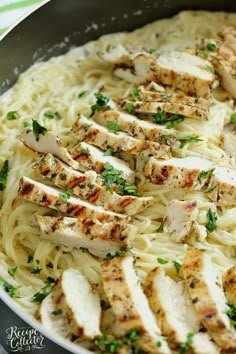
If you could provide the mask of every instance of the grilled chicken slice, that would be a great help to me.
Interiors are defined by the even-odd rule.
[[[169,113],[178,114],[188,117],[201,120],[206,120],[208,117],[208,113],[207,111],[197,107],[184,105],[180,103],[164,102],[155,102],[137,101],[135,102],[127,100],[122,101],[122,107],[125,109],[128,105],[132,105],[132,107],[133,111],[137,114],[144,114],[153,116],[159,111],[164,111]]]
[[[135,138],[142,140],[148,140],[156,142],[162,143],[161,137],[167,135],[173,137],[173,142],[175,141],[176,133],[174,129],[168,129],[163,125],[158,125],[154,123],[138,119],[135,116],[118,111],[114,110],[109,110],[102,113],[101,116],[106,122],[111,122],[115,123],[120,127],[122,131],[126,132]]]
[[[195,157],[188,157],[184,158],[172,158],[165,161],[157,160],[151,157],[145,166],[145,174],[148,179],[154,184],[163,185],[174,188],[182,188],[200,190],[204,186],[207,181],[208,177],[202,176],[201,172],[205,172],[211,170],[213,166],[213,162],[209,160],[201,158]]]
[[[99,206],[95,206],[92,204],[74,197],[69,197],[66,195],[66,191],[48,186],[39,182],[33,180],[27,177],[22,177],[20,181],[19,195],[23,197],[24,199],[40,205],[48,207],[52,209],[58,210],[69,215],[79,218],[81,220],[88,218],[96,218],[100,221],[118,221],[127,223],[129,219],[126,215],[114,213],[110,211],[105,210]]]
[[[211,261],[211,256],[205,250],[191,249],[187,251],[187,252],[181,268],[184,279],[185,279],[190,296],[197,312],[200,320],[208,332],[219,346],[220,347],[225,350],[236,350],[236,332],[226,313],[228,309],[227,303],[221,283],[221,277],[217,270],[213,265]]]
[[[31,149],[40,153],[50,153],[63,161],[67,164],[74,168],[80,170],[80,165],[77,161],[73,160],[73,159],[57,136],[52,132],[47,131],[44,136],[41,134],[38,141],[37,142],[35,136],[31,130],[26,130],[20,134],[19,138],[25,145]]]
[[[128,215],[133,215],[145,209],[154,198],[150,197],[122,196],[114,192],[111,194],[106,187],[95,183],[97,174],[93,171],[88,171],[83,174],[70,168],[62,162],[54,157],[50,154],[46,154],[40,162],[36,165],[43,177],[48,179],[57,186],[63,188],[71,189],[75,195],[83,199],[96,205],[102,206],[106,209],[120,213],[124,213]]]
[[[230,303],[236,305],[236,265],[227,270],[223,276],[223,286],[227,300]]]
[[[197,201],[181,201],[174,199],[168,203],[166,209],[165,224],[167,227],[169,233],[172,240],[176,242],[185,242],[187,238],[193,230],[193,226],[196,221],[197,217],[199,213],[197,206]]]
[[[83,165],[84,169],[83,171],[92,170],[96,171],[96,173],[100,174],[103,172],[105,163],[107,162],[113,166],[116,169],[122,172],[121,176],[129,183],[133,183],[135,178],[135,172],[129,168],[128,164],[124,161],[113,156],[104,156],[104,151],[97,148],[84,142],[81,142],[73,147],[70,151],[72,158],[76,160],[81,165]]]
[[[75,218],[65,217],[57,217],[36,215],[35,217],[41,232],[41,238],[60,245],[68,245],[80,248],[87,248],[90,253],[98,257],[105,258],[108,253],[115,254],[115,252],[120,250],[125,247],[129,246],[134,239],[137,231],[136,227],[128,224],[123,225],[119,223],[112,222],[108,223],[102,223],[95,219],[87,219],[82,222]]]
[[[106,150],[111,147],[115,151],[122,151],[126,152],[130,154],[146,156],[146,157],[153,156],[157,158],[168,158],[168,153],[170,149],[168,145],[161,145],[156,142],[140,140],[132,137],[123,132],[119,132],[119,134],[112,133],[106,128],[85,117],[81,117],[78,121],[74,126],[74,130],[79,139],[83,140],[89,143],[99,147],[104,150]]]
[[[38,321],[41,322],[44,327],[48,330],[55,331],[60,335],[69,339],[71,339],[71,334],[69,333],[67,320],[64,317],[62,313],[58,315],[54,315],[53,312],[59,309],[55,306],[55,305],[52,298],[52,294],[49,294],[41,303],[37,311],[35,316]]]
[[[186,96],[177,94],[167,93],[163,93],[148,91],[140,90],[137,96],[137,101],[133,102],[126,100],[123,101],[122,106],[125,108],[127,104],[132,105],[133,110],[137,113],[141,113],[154,115],[159,110],[165,111],[170,113],[179,114],[189,117],[204,120],[208,119],[209,108],[209,104],[208,100],[202,98]]]
[[[234,128],[232,124],[228,123],[230,124],[226,124],[224,128],[224,131],[221,136],[223,141],[223,148],[226,153],[229,157],[233,157],[236,158],[236,133]]]
[[[161,336],[161,332],[157,325],[153,314],[149,306],[148,301],[143,292],[133,266],[133,258],[130,256],[116,258],[103,262],[101,266],[104,289],[109,301],[118,320],[128,334],[135,327],[139,332],[142,349],[149,353],[171,353],[166,342]],[[156,343],[160,343],[159,347]]]
[[[152,309],[156,317],[159,326],[163,335],[168,336],[168,342],[172,349],[179,349],[181,344],[187,341],[188,336],[190,333],[194,333],[190,346],[194,353],[214,354],[217,353],[215,345],[210,341],[209,337],[199,333],[200,326],[200,322],[187,290],[183,282],[176,282],[166,275],[164,270],[160,268],[156,268],[149,272],[145,280],[145,284],[146,294],[149,300]]]
[[[209,184],[209,187],[211,187],[214,189],[210,192],[206,195],[213,201],[218,202],[225,205],[235,205],[236,203],[236,171],[235,171],[231,169],[220,167],[216,167],[218,168],[215,168],[211,176]]]
[[[129,82],[138,84],[153,81],[165,85],[171,86],[175,89],[178,89],[188,95],[193,95],[208,99],[210,95],[212,84],[214,80],[214,74],[206,68],[211,65],[208,61],[191,54],[184,52],[171,51],[160,55],[158,59],[156,59],[146,54],[137,54],[139,55],[129,57],[120,51],[113,49],[113,56],[110,52],[110,58],[103,57],[105,59],[116,64],[114,72],[116,76]]]
[[[77,269],[69,268],[62,273],[54,287],[52,294],[53,300],[57,308],[61,308],[65,317],[68,319],[70,330],[73,335],[81,339],[93,339],[101,335],[100,328],[101,310],[99,294],[94,290],[91,287],[87,280]]]

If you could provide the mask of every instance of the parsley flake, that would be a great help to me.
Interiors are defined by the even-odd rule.
[[[21,298],[20,293],[19,295],[18,288],[19,290],[20,286],[14,286],[6,281],[2,279],[0,279],[0,286],[2,286],[7,293],[8,293],[10,297],[15,298]]]
[[[51,119],[57,118],[58,119],[62,119],[62,117],[60,113],[58,112],[48,112],[50,111],[46,112],[45,111],[44,115],[46,118]]]
[[[87,90],[85,90],[83,91],[78,94],[78,98],[80,98],[88,94],[90,92]]]
[[[204,171],[204,170],[199,173],[198,178],[199,179],[206,179],[206,178],[211,176],[214,170],[214,168],[209,170]]]
[[[11,111],[7,113],[6,118],[8,120],[17,120],[15,119],[19,118],[19,113],[16,111]]]
[[[180,349],[181,347],[180,354],[186,354],[188,352],[190,345],[193,341],[193,339],[194,333],[188,333],[187,338],[185,342],[180,344]]]
[[[29,254],[28,258],[27,263],[31,263],[33,259],[33,255],[31,254]]]
[[[5,160],[5,161],[1,170],[0,171],[0,191],[3,191],[6,187],[7,178],[9,171],[9,164],[8,160]]]
[[[94,94],[96,98],[96,102],[95,104],[91,106],[91,112],[90,117],[92,117],[94,115],[96,111],[100,111],[104,109],[107,105],[110,99],[102,94],[103,93],[98,92]]]
[[[215,68],[211,66],[207,65],[206,64],[206,69],[213,74],[215,74]]]
[[[12,277],[14,278],[15,277],[15,273],[16,273],[18,267],[16,266],[17,267],[9,268],[8,270],[8,274]]]
[[[52,315],[57,316],[61,314],[62,314],[62,309],[59,308],[55,310],[52,312]]]
[[[236,329],[236,305],[232,303],[230,303],[226,304],[230,307],[229,308],[227,312],[226,312],[228,316],[229,317],[231,322],[234,326]]]
[[[26,127],[24,128],[29,127],[31,126],[31,123],[27,121],[24,121],[23,123],[23,127]]]
[[[212,209],[208,209],[207,214],[207,219],[208,221],[206,225],[205,226],[208,232],[213,232],[217,227],[216,223],[217,219],[217,215],[216,212],[212,211]]]
[[[39,141],[39,137],[41,133],[41,135],[45,135],[45,134],[47,131],[47,129],[39,124],[38,121],[33,119],[32,122],[33,120],[33,134],[35,135],[36,141]]]
[[[66,188],[65,190],[65,194],[60,193],[59,196],[62,201],[67,202],[68,202],[68,201],[71,197],[73,193],[74,192],[70,189]]]
[[[170,129],[175,128],[176,124],[181,122],[183,121],[185,117],[184,116],[180,114],[175,114],[177,115],[174,115],[168,119],[168,124],[166,126],[167,129]]]
[[[231,115],[230,119],[230,123],[232,124],[236,124],[236,112],[235,112]]]
[[[36,268],[31,269],[31,273],[34,274],[39,274],[41,271],[43,269],[38,267]]]
[[[179,139],[180,144],[179,147],[181,150],[185,145],[186,143],[191,142],[189,143],[196,142],[200,142],[204,140],[197,138],[196,138],[192,136],[186,136],[186,137]]]
[[[173,261],[173,264],[175,268],[177,274],[179,274],[180,268],[181,268],[181,264],[176,261]]]
[[[161,142],[163,142],[170,143],[173,138],[173,136],[171,135],[161,135],[160,138]]]
[[[122,131],[121,127],[115,122],[111,121],[107,121],[107,128],[109,132],[114,133],[121,131]]]
[[[82,152],[86,154],[89,154],[90,150],[89,148],[82,148],[81,151]]]
[[[167,116],[166,118],[167,112],[163,110],[161,112],[160,110],[153,116],[152,120],[153,118],[153,122],[157,123],[161,123],[162,124],[167,122]]]
[[[233,73],[232,78],[236,80],[236,74],[234,74]]]
[[[136,102],[138,98],[138,96],[141,90],[137,88],[133,89],[130,93],[130,94],[134,102]]]
[[[158,263],[163,264],[167,264],[169,261],[162,258],[159,258],[158,256],[157,261]]]
[[[211,192],[212,191],[216,189],[216,185],[214,186],[210,186],[207,188],[206,189],[204,192],[205,194],[206,192],[206,194]]]
[[[158,233],[159,233],[163,232],[164,228],[164,221],[162,220],[157,230],[155,231]]]
[[[210,51],[215,51],[216,49],[216,45],[213,43],[207,43],[206,48]]]
[[[32,298],[32,302],[35,302],[40,303],[51,293],[53,285],[54,282],[55,284],[55,280],[51,277],[48,277],[45,283],[45,287],[42,288],[40,292],[35,293]]]
[[[113,152],[113,147],[112,149],[111,147],[107,149],[103,154],[103,156],[112,156]]]
[[[125,107],[129,114],[130,112],[130,114],[134,113],[134,106],[131,102],[127,102]]]

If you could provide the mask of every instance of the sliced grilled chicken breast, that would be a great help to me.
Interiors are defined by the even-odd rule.
[[[113,167],[122,172],[121,176],[129,183],[133,183],[135,178],[135,172],[130,168],[126,162],[113,156],[104,156],[104,152],[96,147],[88,144],[84,142],[81,142],[73,147],[70,151],[72,158],[79,162],[84,167],[83,171],[91,170],[91,169],[95,171],[99,174],[103,172],[105,163],[107,162],[111,164]]]
[[[175,93],[156,92],[154,91],[140,90],[137,96],[137,100],[139,101],[148,102],[155,102],[172,103],[181,104],[185,106],[194,107],[201,109],[205,111],[208,111],[209,105],[209,101],[203,98],[190,96],[182,95]]]
[[[53,300],[57,307],[62,309],[64,315],[68,320],[71,332],[75,336],[82,339],[93,339],[101,335],[100,328],[101,311],[100,300],[98,293],[92,289],[88,281],[77,269],[69,268],[62,273],[54,287],[52,294]]]
[[[233,157],[236,158],[236,132],[233,125],[229,123],[224,126],[224,130],[221,136],[223,148],[226,153],[229,157]]]
[[[157,66],[150,72],[149,77],[149,81],[157,81],[165,85],[171,86],[182,91],[188,95],[195,95],[198,97],[206,98],[206,99],[210,97],[211,87],[214,80],[214,75],[206,67],[211,65],[208,61],[191,54],[184,52],[171,51],[167,53],[162,54],[157,60]]]
[[[207,69],[211,65],[208,61],[191,54],[184,52],[171,51],[160,55],[158,59],[151,57],[146,54],[139,54],[135,56],[130,56],[124,55],[124,52],[113,49],[113,54],[108,58],[104,57],[104,59],[116,64],[114,71],[115,75],[131,83],[143,83],[147,81],[152,81],[166,85],[171,86],[175,89],[179,89],[188,95],[194,95],[205,98],[209,98],[214,77],[213,73]]]
[[[163,335],[168,336],[168,341],[172,349],[178,349],[182,343],[186,342],[189,334],[194,334],[193,337],[198,336],[198,340],[194,340],[189,344],[194,353],[214,354],[217,353],[216,348],[207,335],[203,340],[202,334],[198,333],[200,328],[200,322],[196,311],[189,296],[187,289],[185,286],[184,282],[176,282],[166,275],[164,270],[160,268],[156,268],[149,272],[145,280],[145,284],[146,294],[149,300],[152,309],[156,317],[159,326]]]
[[[105,258],[108,253],[114,254],[118,251],[127,246],[129,246],[134,239],[137,231],[136,227],[128,224],[123,225],[119,223],[112,222],[108,223],[101,223],[95,219],[86,219],[84,222],[80,222],[77,218],[63,217],[57,217],[36,215],[35,217],[41,232],[41,238],[60,245],[68,245],[80,248],[87,248],[90,253],[98,257]]]
[[[213,162],[209,160],[201,158],[195,157],[188,157],[184,158],[172,158],[165,161],[157,160],[151,157],[145,166],[145,174],[148,179],[154,184],[163,185],[175,188],[183,188],[199,190],[203,187],[207,180],[207,178],[201,177],[201,171],[209,171],[213,166]]]
[[[54,331],[66,338],[71,339],[71,335],[68,327],[68,323],[66,319],[64,317],[62,313],[58,315],[53,315],[54,311],[62,309],[57,308],[54,303],[52,297],[52,293],[51,293],[42,301],[37,311],[35,316],[38,321],[41,322],[44,327],[48,330]]]
[[[128,215],[133,215],[140,212],[148,206],[153,199],[152,197],[122,196],[114,192],[112,194],[105,187],[95,183],[97,174],[93,171],[88,171],[83,174],[70,168],[62,162],[54,157],[50,154],[46,154],[43,158],[37,165],[37,167],[43,177],[48,179],[58,187],[71,189],[75,195],[83,199],[96,205],[102,206],[106,209],[120,213],[125,213]]]
[[[169,146],[165,145],[160,145],[159,143],[150,141],[140,140],[132,137],[123,132],[120,132],[117,134],[109,132],[108,129],[90,120],[85,117],[81,117],[78,121],[74,126],[74,130],[79,138],[89,143],[99,147],[104,150],[106,150],[111,147],[115,151],[122,151],[126,152],[130,154],[146,156],[146,157],[153,156],[157,158],[168,158]]]
[[[73,159],[58,137],[52,132],[47,131],[44,135],[40,134],[38,142],[35,137],[35,136],[31,130],[26,130],[20,134],[19,138],[25,145],[31,149],[40,153],[50,153],[63,161],[75,169],[76,169],[80,170],[80,166],[78,162],[74,160]]]
[[[223,286],[227,300],[229,303],[234,304],[236,305],[236,265],[227,270],[223,276]]]
[[[165,219],[165,224],[170,234],[171,239],[176,242],[185,242],[187,238],[190,234],[193,228],[193,226],[196,221],[197,217],[199,213],[197,206],[197,201],[181,201],[174,199],[169,202],[166,208]]]
[[[208,332],[219,346],[220,347],[225,350],[236,350],[236,332],[226,313],[228,309],[227,303],[221,283],[221,277],[212,263],[210,254],[204,250],[190,249],[187,252],[181,268],[190,296],[198,314],[200,320]]]
[[[216,167],[218,168],[215,168],[212,174],[210,179],[209,186],[213,188],[213,190],[206,194],[213,201],[215,201],[225,205],[236,205],[236,171],[235,171],[231,169],[220,167]]]
[[[188,106],[180,103],[164,102],[149,102],[137,101],[135,102],[127,100],[122,101],[122,107],[125,108],[129,105],[132,105],[132,108],[135,113],[140,114],[145,114],[153,116],[159,111],[165,111],[169,113],[178,114],[188,117],[201,120],[206,120],[208,117],[208,112],[200,108],[192,106]]]
[[[138,329],[140,336],[140,342],[142,346],[142,349],[149,353],[171,353],[165,340],[161,337],[161,333],[156,323],[154,316],[149,307],[148,301],[143,292],[133,266],[133,258],[130,256],[125,256],[103,262],[101,266],[104,289],[109,301],[118,320],[127,333],[134,328]],[[161,344],[158,347],[157,343]]]
[[[156,142],[162,143],[161,137],[164,135],[168,135],[172,137],[174,142],[176,135],[175,129],[168,129],[163,125],[158,125],[154,123],[138,119],[134,116],[126,113],[114,110],[109,110],[102,113],[101,116],[106,122],[112,122],[116,123],[120,127],[122,131],[126,132],[135,138],[142,140],[148,140]]]
[[[52,209],[58,210],[72,216],[76,217],[80,219],[92,218],[96,218],[100,221],[126,221],[127,223],[128,218],[126,215],[114,213],[110,211],[105,210],[99,206],[95,206],[92,204],[75,197],[68,197],[65,191],[63,190],[51,187],[26,177],[22,177],[20,181],[19,195],[23,197],[24,199],[34,203],[48,207]]]

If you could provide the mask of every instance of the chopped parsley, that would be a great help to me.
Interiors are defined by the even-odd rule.
[[[175,114],[177,115],[174,115],[170,118],[168,120],[168,124],[166,126],[167,129],[170,129],[175,128],[176,124],[181,122],[183,121],[185,117],[184,116],[180,114]]]
[[[181,268],[181,264],[176,261],[173,261],[173,264],[175,268],[177,274],[179,274],[180,268]]]
[[[209,170],[204,171],[204,170],[199,173],[198,178],[201,179],[205,179],[210,176],[211,176],[214,170],[214,168]]]
[[[213,232],[217,227],[216,223],[217,219],[217,215],[216,212],[212,211],[212,209],[208,209],[207,213],[206,217],[207,215],[207,220],[208,220],[207,224],[205,226],[208,232]]]
[[[15,277],[15,273],[16,273],[18,267],[16,266],[17,267],[9,268],[8,270],[8,274],[12,277],[14,278]]]
[[[206,194],[211,192],[212,191],[216,189],[216,185],[214,186],[210,186],[207,188],[206,189],[204,192],[205,194],[206,192]]]
[[[1,170],[0,171],[0,191],[3,191],[6,187],[7,178],[9,170],[9,164],[8,160],[5,160],[5,161]]]
[[[165,142],[169,143],[173,138],[173,136],[171,135],[161,135],[160,138],[161,142]]]
[[[111,121],[107,121],[107,128],[109,132],[114,133],[121,131],[122,131],[121,127],[115,122]]]
[[[138,96],[141,90],[137,88],[133,89],[130,93],[130,94],[134,102],[136,102],[138,98]]]
[[[132,348],[132,353],[137,354],[142,350],[141,345],[139,341],[138,342],[139,336],[138,329],[134,328],[125,336],[123,338],[117,339],[108,339],[107,335],[105,334],[100,338],[94,340],[94,344],[99,347],[102,353],[114,353],[119,349],[127,346]]]
[[[179,147],[181,150],[185,145],[186,143],[191,142],[199,142],[204,140],[197,138],[196,138],[192,136],[186,136],[186,137],[179,139],[180,144]]]
[[[112,259],[121,257],[125,255],[126,251],[117,251],[113,254],[110,253],[110,252],[106,254],[105,260],[110,260]]]
[[[129,114],[130,112],[130,114],[134,113],[134,106],[131,102],[127,102],[125,107]]]
[[[103,95],[102,93],[98,92],[94,94],[96,98],[96,102],[95,104],[91,106],[91,112],[90,117],[92,117],[95,113],[96,111],[100,111],[104,109],[107,105],[108,101],[109,103],[109,98]]]
[[[232,78],[236,80],[236,74],[234,74],[233,73]]]
[[[60,193],[59,196],[62,201],[67,202],[71,197],[73,193],[74,192],[70,189],[66,188],[65,190],[65,194]]]
[[[163,232],[164,226],[164,221],[162,220],[157,230],[155,231],[158,233]]]
[[[39,141],[39,136],[41,135],[45,135],[45,134],[47,131],[47,129],[39,124],[38,121],[33,119],[32,122],[33,120],[33,133],[36,139],[36,141]]]
[[[113,147],[112,149],[111,147],[107,149],[103,154],[103,156],[112,156],[113,152]]]
[[[36,302],[40,303],[51,293],[53,285],[55,282],[55,281],[52,277],[48,277],[45,283],[45,287],[42,288],[40,292],[35,293],[32,298],[32,302]]]
[[[58,308],[59,309],[54,310],[51,314],[55,316],[57,316],[61,314],[62,314],[62,309]]]
[[[229,308],[227,312],[228,317],[229,317],[231,322],[234,326],[236,329],[236,305],[231,303],[226,304],[230,307]]]
[[[36,268],[31,269],[31,273],[34,274],[39,274],[41,271],[43,269],[38,267]]]
[[[153,116],[152,120],[153,118],[153,122],[158,123],[159,123],[163,124],[167,122],[167,116],[166,118],[167,112],[163,110],[161,112],[160,110]]]
[[[216,45],[213,43],[207,43],[206,48],[210,51],[215,51],[216,49]]]
[[[115,169],[110,163],[106,162],[104,166],[104,170],[101,174],[102,179],[105,181],[107,188],[112,195],[113,193],[113,187],[112,189],[113,184],[116,184],[118,188],[120,193],[124,195],[129,195],[138,196],[137,189],[137,187],[133,184],[128,184],[125,180],[125,179],[119,176],[122,174],[122,171]]]
[[[180,354],[186,354],[188,352],[190,344],[194,341],[193,340],[194,333],[188,333],[186,341],[180,344],[180,349],[181,347]]]
[[[203,52],[202,55],[206,60],[209,56],[209,53]]]
[[[20,286],[14,286],[6,281],[2,279],[0,279],[0,286],[2,286],[7,293],[8,293],[10,297],[15,298],[21,298],[20,293],[19,295],[18,288],[19,290]]]
[[[62,117],[60,113],[56,111],[57,112],[52,112],[48,111],[44,113],[44,116],[49,119],[55,119],[53,118],[62,119]]]
[[[78,98],[80,98],[88,94],[90,92],[87,90],[85,90],[83,91],[78,94]]]
[[[11,111],[7,113],[6,118],[8,120],[17,120],[15,119],[19,118],[19,113],[16,111]]]
[[[206,64],[206,69],[213,74],[215,74],[215,68],[211,66],[207,65]]]
[[[31,126],[31,123],[27,121],[24,121],[23,123],[23,127],[26,127],[24,128],[29,127]]]
[[[29,254],[27,261],[27,263],[31,263],[33,259],[33,255],[31,254]]]
[[[81,151],[82,152],[86,154],[89,154],[90,150],[89,148],[82,148]]]
[[[236,112],[235,112],[231,115],[230,119],[230,123],[232,124],[236,124]]]
[[[159,258],[158,256],[157,261],[158,263],[163,264],[167,264],[169,261],[162,258]]]

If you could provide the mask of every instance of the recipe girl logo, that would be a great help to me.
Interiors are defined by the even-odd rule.
[[[6,343],[11,351],[16,352],[20,351],[21,352],[25,351],[24,352],[28,351],[32,349],[40,349],[44,348],[45,344],[44,346],[43,342],[45,338],[39,331],[30,327],[22,327],[18,328],[17,326],[13,326],[7,329],[6,328],[7,338],[6,336],[7,341]]]

